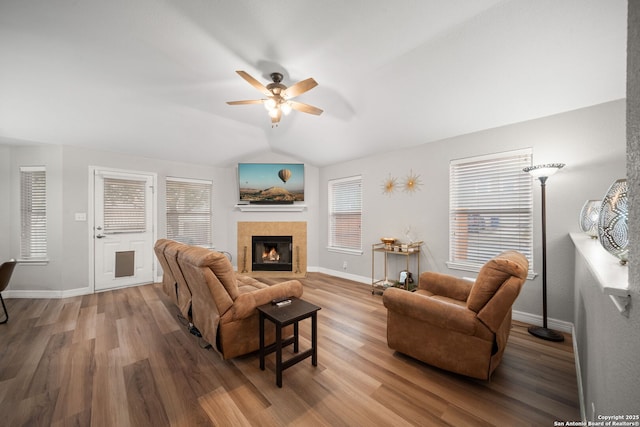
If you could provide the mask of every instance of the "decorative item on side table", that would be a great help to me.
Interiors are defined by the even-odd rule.
[[[412,290],[413,281],[413,277],[418,277],[420,273],[420,247],[423,243],[422,241],[407,243],[403,243],[397,242],[395,238],[381,238],[382,243],[377,243],[372,245],[372,295],[377,291],[383,292],[390,287],[399,287],[408,290]],[[400,272],[400,280],[389,280],[389,264],[388,260],[389,254],[402,256],[406,256],[406,269]],[[384,279],[376,279],[376,253],[383,253]],[[414,256],[416,270],[415,275],[409,271],[410,263],[410,259]]]
[[[388,237],[384,237],[380,239],[384,245],[384,249],[388,251],[394,250],[392,245],[393,245],[397,239]],[[388,279],[386,268],[385,269],[385,277],[383,282],[382,283],[383,288],[385,289],[390,286],[392,285],[390,281]]]
[[[629,239],[628,222],[628,205],[627,192],[628,188],[626,179],[617,179],[610,187],[603,199],[600,211],[598,227],[598,234],[599,240],[602,245],[608,252],[617,257],[622,265],[626,265],[628,258],[628,245]]]
[[[388,250],[392,250],[392,246],[395,242],[396,240],[397,239],[388,237],[384,237],[380,239],[381,241],[381,242],[385,244],[385,249]]]
[[[598,238],[598,226],[600,213],[602,202],[601,200],[587,200],[580,211],[579,224],[581,231],[587,234],[593,239]]]
[[[547,178],[566,165],[562,163],[547,164],[532,166],[524,168],[523,171],[528,173],[533,177],[539,179],[541,184],[542,212],[542,266],[543,298],[543,327],[531,326],[528,330],[531,334],[539,338],[551,341],[560,342],[564,340],[563,335],[547,327],[547,292],[546,269],[546,212],[545,189]]]

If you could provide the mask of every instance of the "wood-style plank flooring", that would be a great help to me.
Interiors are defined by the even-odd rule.
[[[0,326],[0,425],[11,426],[315,426],[552,426],[555,420],[580,420],[580,415],[571,337],[560,343],[545,342],[528,335],[526,325],[515,322],[504,357],[490,382],[474,380],[439,370],[388,349],[386,342],[386,311],[379,295],[371,295],[370,286],[312,272],[303,282],[305,299],[322,307],[318,314],[318,367],[313,367],[309,358],[284,371],[282,389],[275,385],[274,355],[268,356],[266,370],[261,372],[257,353],[224,362],[216,352],[201,347],[201,342],[182,325],[173,306],[157,284],[57,300],[11,299],[6,301],[11,316],[8,323]],[[310,320],[300,322],[301,351],[309,347]]]

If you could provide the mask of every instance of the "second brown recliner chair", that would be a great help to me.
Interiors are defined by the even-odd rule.
[[[447,275],[431,272],[421,273],[416,293],[393,288],[387,289],[383,295],[383,303],[388,310],[387,337],[389,347],[431,365],[471,377],[487,380],[501,361],[510,331],[512,307],[527,277],[528,262],[525,256],[516,251],[507,251],[493,258],[483,266],[474,282]]]

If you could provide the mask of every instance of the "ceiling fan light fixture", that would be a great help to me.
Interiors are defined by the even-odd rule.
[[[269,111],[271,111],[276,108],[277,104],[275,100],[272,98],[270,98],[266,100],[265,99],[264,104],[265,108]]]
[[[276,107],[273,108],[269,110],[269,115],[271,118],[275,118],[279,116],[279,109]]]
[[[266,98],[240,101],[228,101],[227,104],[232,105],[263,104],[271,119],[272,127],[276,127],[280,120],[283,114],[287,115],[294,109],[301,112],[314,115],[320,115],[324,111],[311,105],[295,101],[290,101],[290,99],[298,96],[317,86],[317,82],[312,78],[308,78],[298,82],[288,87],[281,83],[283,77],[281,73],[271,73],[272,82],[265,86],[253,77],[244,71],[236,71],[243,79],[266,96]]]

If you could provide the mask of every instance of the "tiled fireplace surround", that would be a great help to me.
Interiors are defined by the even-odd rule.
[[[298,278],[305,277],[307,273],[307,222],[237,222],[237,267],[239,272],[251,276],[268,276],[290,278]],[[293,268],[291,272],[275,271],[266,271],[252,272],[252,236],[292,236],[292,248],[293,246],[292,260]]]

